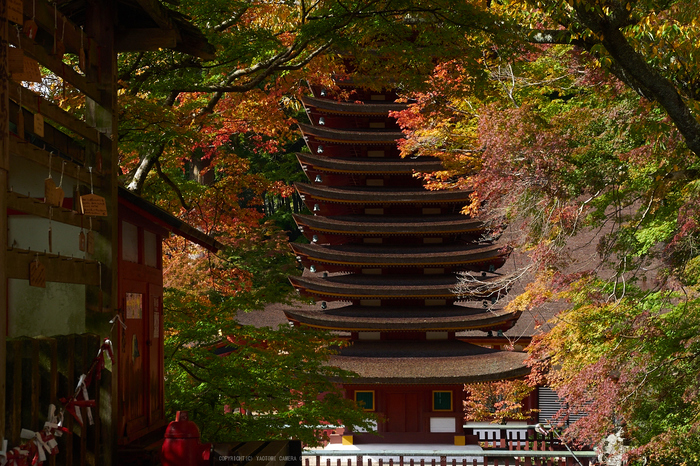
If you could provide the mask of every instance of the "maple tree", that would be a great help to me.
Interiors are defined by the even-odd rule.
[[[490,12],[502,15],[501,27],[520,39],[510,47],[491,46],[478,62],[457,59],[439,64],[411,108],[398,116],[407,133],[403,152],[439,156],[445,161],[446,171],[424,176],[433,189],[456,186],[474,189],[473,201],[464,211],[510,221],[513,242],[531,254],[535,281],[508,305],[529,310],[548,300],[564,300],[568,309],[552,320],[553,330],[535,340],[531,348],[532,382],[547,384],[558,390],[571,410],[589,414],[565,431],[568,437],[590,445],[623,427],[631,445],[630,456],[656,463],[696,463],[700,407],[697,402],[698,254],[698,140],[697,61],[698,7],[697,3],[644,1],[637,2],[576,0],[569,2],[547,1],[490,2]]]
[[[288,199],[294,199],[289,182],[302,175],[288,149],[300,139],[293,123],[303,110],[295,97],[307,92],[308,83],[333,86],[332,75],[342,76],[346,72],[337,50],[361,52],[363,72],[387,61],[376,59],[403,45],[425,50],[419,54],[403,54],[375,85],[380,86],[406,70],[430,70],[432,50],[427,50],[431,42],[453,43],[454,31],[433,38],[434,27],[425,34],[425,23],[437,24],[447,18],[479,23],[472,7],[457,10],[447,2],[378,1],[363,0],[350,3],[336,1],[306,2],[183,2],[175,7],[201,28],[216,52],[208,59],[195,59],[169,49],[119,56],[120,148],[121,181],[129,189],[152,200],[228,246],[215,256],[174,237],[166,242],[164,265],[166,276],[166,400],[169,411],[187,408],[210,440],[278,438],[297,437],[312,445],[319,440],[321,423],[365,426],[367,414],[341,396],[328,379],[342,374],[325,366],[332,342],[326,334],[246,328],[235,324],[235,313],[260,309],[265,303],[284,301],[290,289],[285,276],[294,268],[281,225],[291,225]],[[213,345],[229,342],[237,348],[225,357],[213,357]],[[278,368],[275,378],[259,365]],[[383,42],[383,52],[367,45]],[[281,169],[293,165],[294,174]]]
[[[508,421],[519,420],[529,420],[533,414],[530,410],[524,410],[522,401],[534,389],[523,380],[504,380],[490,383],[478,383],[465,385],[464,389],[468,396],[464,404],[465,420],[469,422],[481,422],[486,421],[505,425]]]
[[[323,333],[282,326],[278,330],[239,325],[234,316],[242,307],[249,306],[249,299],[244,295],[237,298],[223,299],[192,292],[171,291],[164,302],[164,308],[169,317],[166,322],[167,337],[165,341],[168,411],[171,418],[177,410],[187,410],[191,419],[197,422],[206,441],[218,442],[297,439],[310,446],[318,445],[324,438],[324,430],[341,425],[368,428],[371,417],[357,407],[353,401],[345,398],[337,382],[352,375],[328,365],[328,359],[337,344],[330,336]]]

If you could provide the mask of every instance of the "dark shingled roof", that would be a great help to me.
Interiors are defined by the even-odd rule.
[[[352,245],[336,245],[296,244],[289,244],[297,254],[303,254],[323,262],[342,263],[351,266],[372,265],[393,266],[423,266],[441,267],[483,263],[498,260],[505,261],[509,253],[509,249],[499,245],[476,245],[462,244],[404,247],[398,246]]]
[[[327,329],[350,331],[408,331],[457,331],[507,325],[519,318],[520,312],[507,312],[501,309],[489,309],[457,305],[413,308],[401,306],[391,307],[370,308],[356,305],[349,305],[344,307],[321,310],[307,310],[285,309],[284,311],[288,319],[310,326]]]
[[[416,172],[431,172],[443,169],[442,164],[439,160],[433,159],[429,159],[413,160],[404,158],[400,159],[384,160],[380,159],[361,159],[357,158],[349,159],[345,159],[326,157],[303,153],[297,153],[296,155],[302,167],[306,164],[310,165],[317,169],[330,172],[339,173],[395,174],[412,174]]]
[[[313,107],[326,113],[348,115],[387,116],[390,111],[400,111],[406,109],[409,105],[400,103],[388,103],[384,102],[376,103],[339,102],[334,100],[317,98],[304,96],[301,100],[305,107]]]
[[[457,203],[465,203],[469,202],[470,191],[460,190],[446,191],[448,190],[429,191],[422,188],[390,189],[359,187],[338,188],[302,183],[294,183],[295,187],[301,196],[308,195],[317,199],[333,201],[341,203],[356,203],[360,200],[362,203],[381,204],[412,203],[440,203],[444,202]]]
[[[305,289],[310,293],[331,298],[341,299],[388,298],[427,298],[456,299],[455,289],[458,284],[458,278],[455,274],[435,275],[374,275],[349,274],[331,276],[323,278],[315,276],[303,277],[288,277],[295,288]],[[482,285],[462,285],[464,294],[470,290],[473,294],[470,299],[481,299],[496,294],[501,287],[502,277],[496,276],[482,278]]]
[[[351,216],[328,217],[307,215],[294,215],[294,219],[299,226],[306,226],[320,231],[336,233],[362,235],[404,235],[408,234],[429,235],[448,233],[458,234],[484,231],[485,227],[482,221],[478,219],[473,219],[463,215],[449,215],[437,217],[416,217],[408,218],[404,217],[364,216],[359,215]]]
[[[467,383],[482,382],[520,377],[529,374],[529,369],[522,363],[527,358],[527,353],[494,350],[455,340],[447,341],[421,341],[419,346],[415,341],[356,341],[351,346],[340,349],[340,354],[331,358],[330,365],[355,372],[360,376],[345,382],[362,383],[421,384],[426,383]]]
[[[320,141],[325,141],[338,143],[359,144],[395,144],[397,140],[403,138],[404,134],[399,131],[368,131],[346,130],[333,129],[325,127],[314,126],[298,123],[298,125],[305,137],[311,136]]]

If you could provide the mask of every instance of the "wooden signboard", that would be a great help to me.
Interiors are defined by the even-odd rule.
[[[18,48],[12,47],[8,47],[8,64],[9,70],[14,79],[17,75],[21,75],[24,71],[24,60],[25,56],[22,50]]]
[[[65,195],[62,188],[56,186],[54,180],[51,178],[45,178],[45,202],[51,205],[56,206],[62,206]]]
[[[23,56],[23,60],[22,71],[17,73],[12,73],[12,79],[17,82],[34,82],[41,83],[41,74],[38,62],[28,57]]]
[[[84,214],[90,216],[108,216],[108,213],[106,205],[106,201],[104,197],[93,194],[88,194],[80,197],[81,206]]]
[[[7,7],[7,14],[8,20],[17,24],[23,24],[24,20],[23,15],[23,4],[22,0],[8,0]]]
[[[46,288],[46,275],[45,266],[37,260],[30,263],[29,280],[30,287],[31,286]]]
[[[44,120],[43,116],[39,113],[35,113],[34,116],[34,133],[38,136],[42,138],[44,137]]]

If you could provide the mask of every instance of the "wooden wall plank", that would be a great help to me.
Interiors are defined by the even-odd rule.
[[[100,286],[100,264],[96,261],[60,256],[53,254],[39,253],[26,250],[12,249],[7,252],[7,278],[29,280],[29,264],[37,258],[46,267],[46,282],[82,284],[96,286]]]
[[[49,152],[12,136],[9,140],[9,150],[11,155],[23,157],[49,169],[49,160],[51,160],[51,169],[60,173],[62,169],[62,160],[58,157],[49,157]],[[87,169],[72,163],[66,163],[64,170],[64,175],[77,179],[89,187],[91,178]],[[92,178],[92,182],[95,189],[101,188],[103,184],[101,176],[97,173],[93,173]]]

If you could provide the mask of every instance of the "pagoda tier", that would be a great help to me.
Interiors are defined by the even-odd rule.
[[[408,307],[402,306],[392,307],[384,306],[380,308],[350,305],[337,308],[322,310],[285,310],[286,317],[292,322],[323,329],[355,332],[400,331],[409,331],[432,332],[441,331],[454,332],[484,328],[506,331],[514,325],[522,312],[509,312],[499,309],[486,313],[483,308],[475,308],[458,305],[423,307]]]
[[[422,186],[422,180],[414,176],[416,172],[432,172],[440,169],[441,165],[440,161],[436,159],[415,160],[403,159],[376,160],[371,164],[360,158],[346,159],[334,158],[298,153],[296,155],[306,175],[311,182],[326,186],[373,186],[418,187]]]
[[[394,103],[358,105],[356,103],[340,102],[327,99],[322,99],[310,97],[302,97],[301,100],[307,110],[310,121],[315,125],[333,128],[356,129],[387,129],[395,131],[400,131],[395,119],[388,116],[390,112],[403,110],[407,108],[407,104],[398,104]]]
[[[364,341],[358,340],[351,345],[341,349],[339,355],[332,357],[330,363],[334,366],[357,373],[359,377],[352,380],[353,384],[369,383],[374,384],[459,384],[492,381],[524,376],[530,371],[523,363],[527,355],[523,353],[494,350],[455,340],[439,341],[422,341],[418,344],[410,341]]]
[[[452,304],[458,301],[471,300],[491,300],[495,302],[500,295],[505,292],[502,285],[503,277],[497,276],[482,277],[478,282],[460,284],[456,275],[383,275],[348,274],[323,277],[314,276],[289,278],[293,286],[302,296],[327,301],[344,301],[363,306],[399,305],[414,306],[434,306]],[[455,293],[458,286],[460,287],[460,294]]]
[[[483,238],[487,232],[484,223],[478,219],[472,219],[464,215],[426,216],[405,218],[401,217],[367,216],[328,217],[304,215],[293,215],[300,230],[310,242],[333,245],[346,244],[392,244],[411,245],[434,244],[449,244],[459,241],[473,242]]]
[[[327,157],[347,158],[351,157],[372,158],[400,158],[400,152],[396,144],[398,139],[403,138],[403,133],[395,131],[382,131],[378,130],[370,131],[351,131],[311,126],[299,123],[298,125],[302,132],[308,147],[313,154],[322,154]]]
[[[295,187],[307,207],[316,215],[329,216],[338,216],[358,214],[375,215],[421,215],[456,214],[469,200],[470,192],[458,190],[450,191],[429,191],[422,188],[386,189],[371,187],[343,187],[339,188],[299,183],[295,183]]]
[[[368,245],[342,245],[336,246],[312,244],[291,244],[298,260],[306,267],[314,271],[366,273],[375,274],[442,274],[458,272],[464,270],[493,272],[504,264],[510,252],[509,248],[498,245],[472,245],[456,244],[441,246],[430,245],[409,247],[404,246]]]

